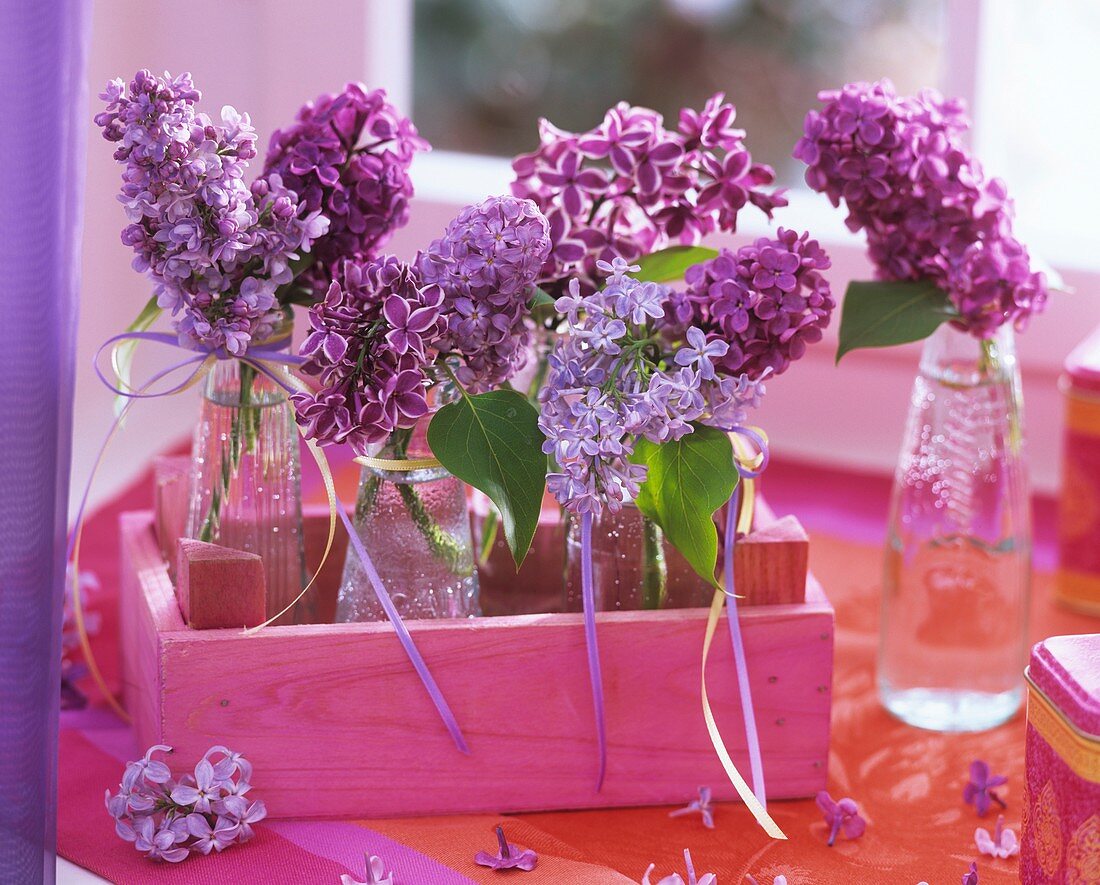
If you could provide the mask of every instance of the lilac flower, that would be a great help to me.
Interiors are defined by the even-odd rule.
[[[77,658],[81,644],[80,636],[76,623],[73,577],[70,566],[66,573],[64,592],[61,657],[60,706],[62,710],[81,709],[87,705],[87,699],[77,683],[87,672],[85,664]],[[88,600],[100,591],[101,586],[96,574],[83,570],[78,577],[76,591],[80,595],[85,632],[90,636],[96,635],[100,628],[100,618],[97,612],[88,611]]]
[[[318,378],[322,388],[312,393],[297,393],[292,396],[298,420],[308,437],[324,443],[349,443],[358,454],[366,454],[371,445],[383,441],[398,427],[412,427],[427,411],[426,391],[429,381],[425,369],[435,357],[434,348],[444,331],[443,292],[437,285],[422,286],[414,270],[390,255],[367,262],[344,261],[323,300],[310,310],[311,333],[304,341],[300,352],[307,360],[301,371]]]
[[[1009,858],[1019,853],[1020,847],[1015,833],[1012,829],[1004,827],[1004,815],[998,815],[994,831],[992,835],[987,829],[978,827],[975,833],[975,842],[980,853],[989,855],[995,858]]]
[[[839,90],[819,93],[822,109],[809,111],[794,156],[807,164],[806,179],[810,187],[826,194],[835,206],[846,203],[849,228],[866,232],[869,251],[880,278],[888,280],[930,279],[948,295],[959,317],[954,323],[977,337],[989,337],[1001,325],[1010,321],[1020,327],[1044,305],[1048,294],[1043,274],[1032,272],[1028,252],[1012,235],[1013,208],[1002,180],[986,177],[980,165],[963,146],[962,135],[968,126],[961,103],[928,90],[914,97],[898,96],[889,80],[872,83],[851,83]]]
[[[997,803],[1002,809],[1007,807],[1004,801],[992,789],[1007,783],[1007,777],[999,775],[992,775],[988,763],[982,760],[974,760],[970,765],[970,777],[963,791],[963,799],[966,804],[974,805],[975,809],[980,817],[984,817],[988,811],[992,803]]]
[[[196,110],[200,96],[188,74],[158,78],[143,69],[128,86],[115,79],[101,95],[107,108],[94,119],[106,139],[118,144],[114,158],[125,167],[120,198],[129,221],[121,240],[134,250],[133,268],[150,276],[159,305],[173,314],[182,345],[241,356],[252,341],[268,337],[281,318],[275,291],[295,277],[292,266],[328,228],[328,220],[318,209],[305,207],[276,171],[247,186],[243,180],[250,160],[255,157],[255,134],[248,117],[226,106],[219,124]]]
[[[700,786],[698,798],[692,800],[686,807],[670,812],[669,817],[676,817],[699,813],[703,824],[707,829],[714,829],[714,810],[711,801],[711,789],[706,786]]]
[[[548,476],[548,489],[573,513],[599,513],[605,506],[614,512],[637,496],[647,469],[629,460],[638,437],[659,444],[693,432],[693,421],[728,429],[742,423],[763,394],[761,381],[726,373],[721,364],[728,344],[716,336],[708,340],[702,329],[692,326],[682,331],[654,323],[668,314],[672,295],[666,287],[640,282],[630,275],[639,269],[616,257],[612,263],[599,262],[598,269],[608,277],[604,288],[584,296],[579,279],[570,281],[567,294],[557,299],[556,308],[565,314],[569,333],[559,339],[549,357],[548,383],[540,394],[540,427],[547,438],[544,447],[559,469]]]
[[[499,846],[499,851],[497,855],[491,855],[483,850],[476,854],[474,860],[479,865],[489,867],[496,870],[515,869],[530,871],[536,867],[538,859],[537,854],[529,849],[519,851],[507,842],[502,827],[497,825],[496,830]]]
[[[961,880],[962,885],[979,885],[979,880],[977,866],[976,862],[971,862],[968,872],[964,873]]]
[[[186,816],[187,831],[195,840],[190,847],[205,855],[214,850],[219,853],[237,840],[240,829],[239,823],[218,815],[212,825],[207,815],[200,813],[193,813]]]
[[[460,212],[447,228],[443,237],[432,242],[426,251],[417,256],[416,267],[423,284],[437,284],[445,293],[444,314],[448,329],[439,346],[462,360],[456,377],[475,393],[499,385],[524,366],[530,338],[526,323],[536,278],[551,249],[548,222],[532,201],[506,196],[489,198]]]
[[[761,379],[765,373],[780,374],[803,355],[808,344],[819,341],[835,306],[829,284],[821,272],[832,266],[829,258],[817,241],[780,227],[774,239],[762,238],[733,252],[724,248],[717,257],[689,268],[685,276],[687,291],[674,299],[673,309],[666,313],[666,326],[674,330],[691,322],[704,334],[710,346],[725,345],[721,353],[711,350],[702,371],[709,371],[709,363],[728,374],[743,373],[754,379]]]
[[[816,801],[830,830],[827,845],[833,846],[839,833],[843,831],[846,838],[854,840],[862,836],[865,831],[866,823],[859,813],[857,804],[851,798],[845,798],[837,802],[825,791],[820,791],[817,796]]]
[[[676,872],[659,880],[655,885],[717,885],[717,876],[713,873],[707,873],[697,878],[693,866],[689,850],[685,849],[684,854],[687,876],[686,880]],[[649,877],[656,865],[651,863],[643,876],[641,885],[652,885]]]
[[[272,134],[263,176],[280,175],[287,187],[296,192],[308,211],[323,213],[330,221],[330,231],[317,245],[317,269],[310,278],[315,281],[323,279],[340,260],[351,258],[362,260],[374,258],[393,233],[408,221],[408,205],[414,191],[408,171],[415,153],[429,148],[410,121],[388,103],[384,89],[368,90],[362,83],[349,83],[339,95],[323,95],[299,109],[295,124]]]
[[[341,885],[395,885],[395,880],[392,873],[386,873],[384,862],[380,857],[366,854],[365,872],[366,878],[360,881],[347,874],[341,874]]]
[[[562,296],[571,279],[577,279],[586,296],[599,286],[598,262],[621,258],[629,262],[642,255],[677,243],[693,244],[714,231],[734,232],[739,211],[750,203],[770,215],[773,208],[787,204],[781,193],[769,190],[775,176],[769,167],[754,163],[743,143],[744,132],[732,126],[737,111],[719,93],[710,98],[702,111],[682,109],[676,129],[665,128],[663,117],[651,109],[621,103],[608,110],[601,124],[588,132],[566,132],[541,119],[538,149],[514,159],[513,195],[533,199],[549,220],[552,247],[536,282],[555,297]]]
[[[190,852],[220,852],[231,845],[248,841],[253,835],[252,825],[267,816],[263,801],[248,803],[242,798],[250,789],[251,766],[241,755],[221,746],[212,747],[197,764],[194,775],[188,775],[177,782],[164,762],[151,758],[155,752],[172,752],[170,747],[158,745],[148,750],[142,760],[127,765],[117,794],[106,793],[105,804],[115,823],[116,834],[150,858],[174,863],[185,859]]]

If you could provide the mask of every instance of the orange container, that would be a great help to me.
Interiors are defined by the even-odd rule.
[[[1062,603],[1084,612],[1100,616],[1100,327],[1070,353],[1065,362],[1061,385],[1066,400],[1063,451],[1062,483],[1060,501],[1059,568],[1057,579],[1057,596]]]

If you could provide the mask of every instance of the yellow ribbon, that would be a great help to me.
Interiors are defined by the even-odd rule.
[[[360,456],[353,459],[355,463],[365,467],[381,471],[400,472],[409,472],[424,469],[430,469],[442,467],[442,463],[434,457],[415,459],[395,459]]]
[[[712,744],[725,771],[740,797],[763,830],[772,838],[786,840],[786,836],[754,794],[738,770],[726,747],[714,717],[708,695],[706,683],[707,663],[711,646],[725,603],[725,588],[718,588],[715,592],[709,611],[702,651],[701,676],[701,699],[704,719]],[[742,481],[742,505],[738,520],[738,531],[745,534],[751,529],[755,502],[755,483],[750,477]],[[738,436],[731,434],[735,461],[741,466],[750,470],[756,469],[763,461],[763,454],[749,452]],[[766,435],[758,428],[751,428],[767,441]]]

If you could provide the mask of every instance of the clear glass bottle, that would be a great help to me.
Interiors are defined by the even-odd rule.
[[[713,592],[694,572],[684,559],[665,539],[660,527],[641,513],[633,504],[627,504],[616,514],[605,508],[593,521],[592,542],[594,595],[597,611],[656,609],[696,607],[708,605]],[[565,611],[575,612],[583,609],[581,574],[581,520],[567,512],[565,586]]]
[[[1022,671],[1026,660],[1031,568],[1030,502],[1023,442],[1020,377],[1011,327],[1002,327],[992,339],[981,341],[946,324],[925,341],[919,372],[913,386],[908,422],[894,481],[886,551],[878,678],[880,697],[888,710],[907,723],[939,731],[977,731],[995,727],[1015,714],[1022,699]]]
[[[425,436],[431,412],[410,429],[397,431],[370,456],[379,463],[363,467],[356,504],[354,527],[400,615],[406,619],[475,617],[480,614],[466,485],[440,466],[398,471],[383,465],[385,461],[427,459],[433,457]],[[336,622],[353,622],[385,619],[385,614],[354,549],[349,546],[337,604]],[[431,391],[438,396],[439,383]]]
[[[218,361],[203,383],[199,420],[193,440],[187,536],[260,555],[264,563],[267,617],[272,617],[288,605],[303,589],[305,576],[301,509],[299,436],[285,389],[247,364],[231,359]],[[312,620],[312,601],[308,595],[276,623],[306,623]],[[279,334],[289,335],[289,322]]]

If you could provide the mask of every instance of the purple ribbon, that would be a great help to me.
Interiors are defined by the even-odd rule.
[[[596,630],[592,551],[592,514],[587,512],[582,515],[581,530],[582,576],[582,591],[586,645],[590,680],[593,698],[599,755],[599,765],[595,792],[600,792],[605,778],[607,758],[607,747],[604,702],[601,668],[598,650]]]
[[[352,547],[360,559],[378,599],[397,634],[398,638],[458,749],[466,755],[470,752],[457,721],[396,608],[361,540],[356,533],[344,507],[337,497],[336,502],[337,511],[347,531]]]
[[[754,794],[761,804],[766,806],[766,793],[760,745],[743,641],[735,592],[734,559],[734,550],[741,486],[739,481],[727,505],[724,545],[724,581],[728,622],[746,736]],[[748,438],[756,444],[761,456],[761,464],[754,470],[735,460],[736,467],[742,479],[754,479],[760,476],[767,467],[769,456],[768,447],[762,435],[746,427],[735,427],[732,431]]]
[[[281,352],[289,345],[289,337],[270,342],[251,345],[247,354],[238,357],[221,349],[197,352],[192,356],[155,373],[140,391],[122,389],[110,381],[99,368],[99,358],[106,349],[124,341],[149,341],[183,349],[176,336],[167,333],[127,332],[109,338],[98,350],[94,365],[97,376],[106,387],[128,400],[100,448],[97,463],[120,422],[134,400],[167,396],[181,392],[193,382],[210,355],[220,360],[237,359],[249,365],[291,394],[297,389],[286,383],[269,365],[295,366],[304,363],[303,357]],[[357,535],[340,500],[335,498],[336,509],[347,531],[352,546],[359,557],[382,607],[393,626],[400,642],[458,749],[466,755],[470,752],[456,719],[395,607],[370,558]],[[190,366],[195,367],[182,382],[170,388],[149,393],[143,392],[163,378]],[[77,515],[76,526],[81,524],[90,488],[90,482],[85,488]],[[69,557],[77,534],[75,529],[69,539]]]

